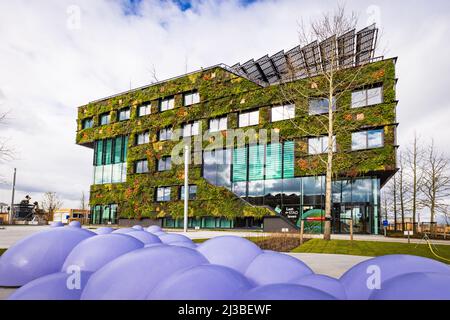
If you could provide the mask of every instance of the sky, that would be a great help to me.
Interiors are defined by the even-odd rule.
[[[70,0],[12,1],[0,0],[0,112],[8,112],[7,122],[0,125],[0,137],[6,138],[16,153],[14,161],[0,163],[0,174],[3,178],[0,188],[0,201],[9,203],[13,167],[17,169],[16,200],[30,194],[33,201],[40,201],[44,191],[55,191],[60,195],[65,207],[78,207],[81,192],[88,194],[92,178],[92,150],[75,144],[77,107],[99,98],[151,83],[154,71],[160,80],[220,63],[230,65],[295,47],[298,43],[298,23],[302,18],[305,22],[337,7],[336,1],[264,0],[203,0],[199,1],[175,0]],[[448,1],[358,1],[339,2],[359,14],[359,28],[375,22],[381,30],[380,53],[386,57],[398,57],[397,74],[399,81],[397,86],[398,110],[398,143],[404,148],[416,131],[425,143],[433,138],[437,147],[445,152],[450,143],[450,100],[446,95],[450,78],[450,41],[450,5]]]

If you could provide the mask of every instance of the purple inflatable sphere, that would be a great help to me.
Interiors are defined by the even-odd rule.
[[[309,287],[317,289],[327,293],[339,300],[346,300],[347,296],[345,290],[343,286],[339,280],[325,275],[315,274],[310,274],[291,281],[289,282],[291,283]]]
[[[146,231],[136,231],[138,230],[127,233],[125,234],[132,237],[133,237],[139,240],[145,244],[145,245],[150,244],[161,243],[161,241],[159,237],[150,233]]]
[[[145,229],[140,225],[134,225],[132,228],[136,230],[137,230],[141,231]]]
[[[191,242],[193,241],[189,238],[183,235],[179,234],[175,234],[171,233],[172,234],[167,234],[157,235],[161,240],[164,243],[169,244],[175,242]]]
[[[450,274],[434,273],[409,273],[398,276],[384,282],[379,290],[375,290],[369,298],[371,300],[450,300]]]
[[[109,262],[122,255],[134,250],[143,248],[144,244],[137,239],[126,234],[112,234],[98,235],[84,240],[77,245],[70,253],[65,260],[64,264],[61,271],[66,271],[69,266],[78,266],[83,271],[95,272]]]
[[[75,278],[74,274],[62,272],[60,273],[56,273],[41,277],[30,282],[18,289],[8,297],[8,300],[79,300],[82,292],[91,274],[88,272],[80,272],[79,278]]]
[[[120,228],[115,230],[111,233],[127,233],[131,232],[136,231],[136,229],[130,228]]]
[[[260,254],[250,263],[245,272],[245,276],[259,286],[268,284],[283,283],[290,283],[292,280],[302,276],[313,274],[313,271],[304,263],[300,260],[286,254],[275,252],[265,252]]]
[[[293,284],[271,284],[268,285],[257,287],[251,290],[239,297],[242,300],[336,300],[333,296],[327,293],[317,289],[309,287]]]
[[[65,225],[60,221],[53,221],[50,225],[50,227],[54,228],[55,227],[62,227]]]
[[[180,270],[198,265],[207,263],[207,260],[199,253],[195,250],[183,247],[159,245],[157,246],[136,250],[121,256],[110,262],[91,276],[82,294],[81,299],[89,300],[98,299],[110,300],[135,299],[145,299],[159,282],[169,277],[175,272]]]
[[[146,230],[146,231],[151,232],[153,233],[162,231],[161,227],[160,227],[156,225],[151,225],[153,226],[149,226]]]
[[[97,234],[84,229],[76,228],[65,228],[53,228],[33,234],[21,240],[8,249],[0,258],[0,286],[21,286],[33,280],[48,274],[59,272],[66,258],[75,246],[82,241]]]
[[[164,280],[148,295],[147,299],[152,300],[228,300],[233,299],[252,288],[251,282],[240,273],[230,268],[210,264],[206,264],[190,268],[176,273]]]
[[[199,246],[197,244],[193,242],[183,241],[181,242],[171,242],[170,245],[175,246],[187,247],[188,248],[195,249]]]
[[[381,286],[383,286],[384,282],[393,278],[407,273],[424,272],[432,272],[450,274],[450,267],[443,263],[431,259],[410,255],[387,255],[370,259],[362,262],[349,269],[340,279],[346,291],[348,299],[353,300],[367,300],[374,290],[368,283],[373,281],[379,275]]]
[[[97,228],[94,232],[100,235],[104,234],[108,234],[113,232],[115,230],[110,227],[99,227],[101,228]]]
[[[81,228],[81,223],[78,221],[71,221],[68,226],[71,227]]]
[[[249,265],[262,251],[257,245],[246,239],[234,236],[219,236],[206,241],[197,247],[197,250],[207,258],[210,263],[229,267],[244,274]]]

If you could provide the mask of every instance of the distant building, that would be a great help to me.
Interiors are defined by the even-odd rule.
[[[72,221],[78,221],[83,224],[89,223],[90,214],[90,210],[74,209],[59,209],[54,211],[53,217],[53,221],[60,222],[66,224]]]
[[[318,164],[317,146],[322,152],[327,138],[322,136],[309,136],[292,124],[292,119],[311,127],[329,103],[325,97],[318,97],[293,104],[283,100],[279,91],[280,82],[287,72],[289,63],[297,63],[304,71],[292,84],[296,86],[304,85],[305,80],[316,75],[315,70],[320,64],[320,44],[314,43],[304,48],[297,47],[291,50],[233,66],[217,65],[89,103],[78,108],[78,129],[75,142],[93,150],[93,184],[90,191],[91,224],[126,223],[132,219],[148,219],[148,223],[156,223],[166,227],[181,227],[183,222],[184,173],[183,164],[175,163],[171,157],[173,148],[183,139],[191,139],[192,162],[189,179],[189,227],[212,228],[262,228],[270,230],[292,229],[299,225],[301,219],[309,219],[305,227],[311,232],[322,232],[324,205],[324,172]],[[336,136],[335,155],[342,165],[333,184],[333,233],[347,233],[352,219],[355,232],[377,234],[382,230],[380,210],[380,189],[396,171],[396,93],[395,59],[373,58],[373,50],[376,39],[376,28],[367,28],[359,32],[349,33],[343,41],[347,46],[338,48],[352,53],[346,61],[349,72],[355,70],[355,80],[336,105],[336,116],[342,117],[344,125],[353,128],[350,132]],[[267,129],[279,133],[280,141],[276,143],[248,143],[244,146],[219,147],[214,150],[196,150],[196,137],[204,148],[207,144],[201,136],[206,130],[227,137],[233,129]],[[300,103],[309,108],[309,114],[299,112]],[[173,139],[177,129],[181,131],[181,138]]]
[[[9,217],[9,205],[5,203],[1,202],[0,203],[0,224],[4,224],[8,223]]]

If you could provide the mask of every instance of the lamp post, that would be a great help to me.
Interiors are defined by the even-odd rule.
[[[16,175],[16,168],[14,168],[13,178],[12,187],[12,192],[10,208],[9,212],[8,221],[9,224],[12,224],[13,216],[13,211],[14,199],[15,193]]]
[[[188,216],[188,208],[189,190],[188,181],[189,161],[189,146],[186,145],[184,149],[184,162],[185,166],[184,171],[184,226],[184,230],[185,234],[187,232]]]

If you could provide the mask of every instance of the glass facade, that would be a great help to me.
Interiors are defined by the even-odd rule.
[[[91,223],[96,224],[115,224],[117,223],[118,211],[118,205],[116,204],[111,204],[107,205],[97,205],[91,208]]]
[[[119,137],[102,140],[97,140],[94,145],[94,184],[120,183],[126,181],[127,164],[126,161],[128,140],[128,136],[117,136]]]

